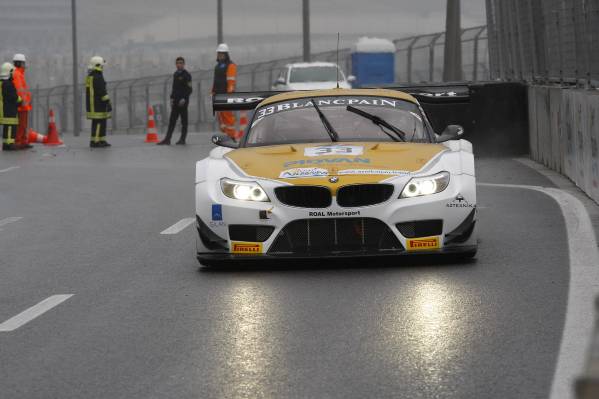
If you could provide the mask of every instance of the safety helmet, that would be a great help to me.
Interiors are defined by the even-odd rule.
[[[100,56],[93,56],[90,60],[89,64],[89,68],[92,69],[99,66],[99,67],[103,67],[106,63],[104,59]]]
[[[226,43],[223,43],[219,44],[216,50],[217,53],[221,52],[222,53],[228,53],[229,51],[229,47]]]
[[[13,56],[13,62],[26,62],[26,58],[24,54],[18,53]]]
[[[5,62],[0,68],[0,79],[5,80],[9,79],[14,69],[14,65],[8,62]]]

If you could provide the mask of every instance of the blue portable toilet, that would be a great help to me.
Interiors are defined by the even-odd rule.
[[[356,78],[354,87],[374,86],[382,84],[390,84],[394,83],[395,73],[395,47],[394,43],[386,39],[362,37],[354,45],[352,51],[352,73]]]

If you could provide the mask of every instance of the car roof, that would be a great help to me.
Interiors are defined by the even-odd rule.
[[[257,106],[259,107],[278,102],[299,99],[315,97],[355,96],[368,96],[393,98],[407,101],[416,104],[418,103],[414,97],[407,93],[395,90],[383,89],[343,89],[338,89],[319,90],[305,91],[296,91],[281,93],[265,99]]]
[[[285,65],[289,68],[299,68],[318,67],[334,67],[339,66],[335,63],[331,62],[300,62],[296,63],[293,63]]]

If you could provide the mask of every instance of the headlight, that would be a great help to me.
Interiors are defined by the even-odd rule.
[[[263,202],[270,202],[269,198],[265,192],[259,184],[255,182],[248,182],[236,181],[224,178],[225,179],[221,179],[221,187],[223,194],[230,198],[239,200]]]
[[[450,174],[447,172],[441,172],[432,176],[412,178],[406,185],[401,193],[400,198],[411,198],[413,197],[429,195],[441,192],[446,189],[449,184],[450,178]]]

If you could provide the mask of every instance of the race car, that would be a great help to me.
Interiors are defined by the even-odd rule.
[[[440,134],[436,134],[419,101],[410,93],[389,89],[333,89],[281,93],[235,93],[216,96],[213,101],[214,111],[254,110],[248,129],[238,144],[225,135],[214,135],[211,141],[218,146],[196,165],[195,200],[197,223],[197,259],[204,265],[273,259],[347,258],[420,254],[453,254],[472,258],[476,253],[476,186],[472,144],[462,138],[463,128],[451,124]]]

